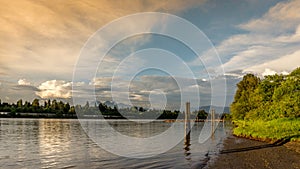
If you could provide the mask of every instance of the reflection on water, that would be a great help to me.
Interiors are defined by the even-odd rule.
[[[160,155],[146,159],[133,159],[117,156],[107,152],[102,149],[89,138],[82,129],[78,120],[72,119],[66,119],[62,120],[58,119],[0,119],[0,168],[188,168],[196,166],[195,168],[201,168],[202,164],[210,157],[216,154],[217,146],[220,146],[220,139],[225,136],[223,127],[219,127],[215,135],[214,140],[209,140],[202,144],[198,144],[198,139],[203,123],[196,123],[190,134],[186,136],[184,140],[175,147],[167,152]],[[135,124],[133,126],[125,121],[110,121],[110,124],[119,131],[128,135],[138,137],[149,137],[167,129],[171,125],[161,121],[147,124]],[[178,131],[178,134],[183,134],[183,129]],[[110,134],[104,132],[103,134],[108,136]],[[184,123],[181,127],[184,128]]]
[[[158,120],[154,121],[150,120],[141,120],[143,121],[139,123],[139,122],[123,120],[108,120],[109,125],[115,130],[124,135],[140,138],[146,138],[154,136],[159,134],[165,131],[170,128],[172,123],[163,123],[163,120]],[[129,131],[135,131],[133,132],[127,132]]]
[[[190,141],[190,133],[189,133],[185,136],[184,143],[184,148],[185,152],[184,153],[186,157],[187,161],[188,160],[192,159],[190,157],[191,154],[190,151],[190,144],[191,146]]]

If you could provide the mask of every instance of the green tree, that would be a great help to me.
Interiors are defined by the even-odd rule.
[[[141,112],[145,112],[144,108],[143,107],[139,107],[138,111]]]
[[[33,112],[40,112],[40,110],[39,99],[34,99],[31,106],[32,106],[31,109]]]
[[[34,108],[38,108],[39,106],[39,99],[34,99],[32,103],[32,105]]]
[[[99,107],[100,112],[103,114],[105,114],[106,113],[108,108],[107,107],[105,104],[100,102],[98,107]]]
[[[67,113],[69,112],[70,108],[71,108],[69,103],[66,103],[64,106],[64,112]]]
[[[23,107],[23,103],[22,99],[21,99],[17,101],[17,106],[18,108],[22,108]]]
[[[293,75],[293,77],[297,77],[300,78],[300,67],[296,69],[291,72],[290,74],[291,78]]]
[[[197,118],[200,119],[206,119],[208,115],[208,113],[204,110],[199,110],[197,113]]]
[[[74,106],[71,106],[69,110],[70,117],[71,115],[72,117],[76,115],[75,108]]]
[[[238,88],[235,96],[234,101],[231,105],[231,109],[233,120],[240,120],[244,119],[253,120],[259,119],[264,120],[273,120],[273,119],[289,117],[296,118],[300,117],[300,68],[297,68],[288,75],[277,75],[265,76],[264,79],[260,80],[251,75],[246,75],[241,82],[238,83]]]
[[[240,81],[237,85],[237,90],[235,95],[234,100],[230,107],[233,119],[244,119],[245,116],[247,112],[249,112],[253,107],[254,106],[252,100],[250,99],[254,92],[260,82],[260,79],[252,74],[248,74],[244,76],[242,81]]]

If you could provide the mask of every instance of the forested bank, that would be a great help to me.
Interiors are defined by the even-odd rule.
[[[230,107],[232,115],[232,119],[236,126],[233,131],[235,135],[263,140],[276,140],[280,139],[295,140],[300,140],[300,68],[298,68],[287,75],[279,74],[266,76],[262,79],[252,74],[245,75],[242,80],[237,85],[237,90],[233,102]]]
[[[1,117],[58,117],[56,118],[63,117],[67,117],[69,118],[76,117],[75,107],[70,105],[69,103],[65,103],[62,101],[53,100],[49,100],[43,101],[43,105],[39,99],[35,99],[31,102],[27,101],[23,102],[23,101],[24,100],[20,99],[15,103],[11,103],[1,102],[1,99],[0,102],[0,107]]]
[[[32,102],[26,101],[25,102],[21,99],[14,103],[10,103],[0,102],[0,117],[25,118],[89,118],[96,118],[119,119],[124,119],[128,118],[139,119],[184,119],[184,114],[178,110],[156,110],[133,106],[134,107],[119,108],[114,104],[110,106],[102,102],[98,102],[92,105],[88,102],[84,105],[77,105],[73,106],[68,103],[62,101],[52,100],[41,101],[38,99],[34,99]],[[208,114],[205,110],[198,110],[192,112],[191,117],[192,118],[205,119],[207,118]]]

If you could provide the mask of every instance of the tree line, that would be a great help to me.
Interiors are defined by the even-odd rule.
[[[4,102],[3,104],[0,99],[0,112],[8,112],[5,114],[0,114],[1,117],[55,117],[59,118],[63,117],[68,118],[73,118],[77,117],[82,118],[96,118],[100,116],[105,118],[114,119],[136,118],[137,119],[174,119],[179,118],[183,119],[185,115],[178,110],[170,111],[172,110],[154,110],[136,106],[119,109],[117,105],[109,106],[104,103],[100,102],[96,102],[95,105],[90,106],[90,104],[88,101],[84,106],[80,105],[72,106],[68,103],[64,103],[63,101],[51,100],[41,101],[38,99],[34,99],[32,102],[26,101],[25,102],[21,99],[14,103],[10,104]],[[192,118],[198,117],[198,119],[206,119],[208,113],[203,110],[200,110],[192,112],[191,117]]]
[[[258,119],[263,120],[271,120],[281,118],[300,118],[300,68],[298,68],[287,75],[278,74],[266,76],[261,79],[253,74],[249,74],[245,75],[241,81],[237,85],[237,90],[234,97],[234,100],[230,107],[231,112],[233,120],[254,120]]]
[[[39,117],[40,116],[54,115],[58,117],[67,116],[75,116],[75,107],[70,105],[69,103],[65,103],[61,101],[53,100],[48,100],[43,102],[43,104],[40,104],[40,100],[35,98],[32,102],[26,101],[25,100],[24,104],[22,99],[18,99],[17,103],[8,104],[10,103],[1,102],[1,99],[0,102],[0,112],[9,112],[9,114],[7,115],[14,117],[22,115],[19,113],[37,113]]]

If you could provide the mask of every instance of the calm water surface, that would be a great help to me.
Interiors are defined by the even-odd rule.
[[[77,119],[0,119],[0,168],[80,168],[171,168],[201,168],[206,164],[208,160],[213,161],[222,145],[222,140],[227,136],[229,131],[220,123],[216,131],[215,136],[207,141],[203,144],[198,143],[198,138],[204,123],[196,123],[191,132],[190,140],[183,140],[176,146],[170,150],[160,155],[144,159],[140,159],[121,157],[108,152],[104,150],[91,140],[81,127],[81,125]],[[108,122],[120,133],[135,137],[147,137],[155,135],[169,128],[170,124],[162,121],[138,124],[122,120],[112,120]],[[183,135],[184,124],[181,123],[182,128],[178,128],[178,134]],[[93,123],[93,120],[86,120],[86,123]],[[103,141],[110,141],[108,137]],[[108,136],[110,133],[101,133]]]

